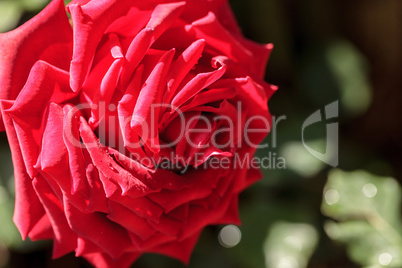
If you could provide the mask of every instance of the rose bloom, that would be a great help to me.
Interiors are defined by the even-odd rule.
[[[66,7],[71,16],[70,22],[62,0],[54,0],[38,15],[17,29],[0,35],[0,91],[1,129],[6,131],[11,149],[14,166],[16,196],[14,220],[23,238],[54,240],[53,257],[57,258],[72,251],[97,267],[127,267],[144,253],[164,254],[187,263],[203,227],[213,224],[240,224],[238,213],[238,194],[261,177],[260,171],[248,165],[258,145],[269,132],[270,118],[267,101],[276,88],[263,81],[264,69],[273,45],[259,45],[243,37],[226,0],[151,1],[99,0],[75,0]],[[207,163],[223,159],[226,165],[210,167]],[[246,161],[237,166],[233,159],[235,155]]]

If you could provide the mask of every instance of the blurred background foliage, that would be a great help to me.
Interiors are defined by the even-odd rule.
[[[256,268],[402,267],[401,187],[402,169],[402,124],[400,119],[402,112],[401,72],[402,68],[402,0],[332,0],[322,1],[304,0],[229,0],[245,36],[261,43],[274,43],[275,47],[268,66],[266,80],[279,86],[279,90],[271,99],[269,105],[277,123],[267,140],[271,147],[258,151],[260,157],[271,156],[271,167],[263,170],[264,178],[241,195],[240,206],[242,226],[225,229],[221,226],[208,227],[203,233],[188,267]],[[0,150],[0,267],[90,267],[87,263],[71,254],[56,260],[51,260],[51,243],[22,241],[12,222],[13,204],[13,170],[5,134],[1,133]],[[339,123],[339,165],[334,168],[317,159],[308,152],[302,142],[302,124],[310,115],[334,101],[339,101],[339,117],[309,126],[304,133],[307,146],[325,154],[326,138],[326,123]],[[33,16],[47,4],[48,0],[0,0],[0,33],[14,28]],[[159,255],[146,255],[136,263],[134,267],[185,267],[177,261]],[[283,158],[286,168],[277,163]]]

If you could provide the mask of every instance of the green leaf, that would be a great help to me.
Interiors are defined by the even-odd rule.
[[[1,1],[0,4],[0,32],[5,32],[15,28],[19,21],[23,10],[22,10],[18,1]]]
[[[347,114],[354,115],[359,115],[366,111],[370,104],[372,99],[372,91],[368,77],[367,64],[366,60],[360,52],[349,42],[345,40],[341,40],[333,43],[327,50],[327,58],[329,66],[339,85],[341,93],[341,103],[346,110]]]
[[[318,159],[308,152],[302,142],[288,142],[283,145],[281,150],[281,154],[286,161],[287,167],[295,172],[302,177],[307,178],[315,175],[319,172],[325,167],[325,163]],[[325,152],[325,141],[320,139],[321,140],[311,141],[307,145],[312,147],[318,151]]]
[[[324,196],[322,206],[323,213],[339,222],[329,221],[324,226],[327,233],[332,239],[346,244],[349,256],[358,263],[366,267],[402,267],[402,249],[401,222],[399,217],[401,192],[400,187],[396,181],[389,177],[380,177],[364,171],[346,172],[339,170],[333,170],[329,175],[328,181],[324,189]]]
[[[296,223],[276,222],[271,228],[264,245],[264,249],[267,268],[273,267],[282,268],[289,267],[300,268],[307,267],[308,261],[317,245],[318,239],[318,233],[312,225],[301,223]]]
[[[20,1],[23,8],[27,11],[39,12],[42,9],[51,1],[47,0],[18,0]]]
[[[8,247],[17,247],[21,244],[22,240],[20,235],[12,220],[13,216],[14,204],[13,198],[9,195],[5,187],[0,184],[0,220],[1,224],[0,233],[0,240]]]

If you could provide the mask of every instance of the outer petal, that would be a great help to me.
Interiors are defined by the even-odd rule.
[[[8,110],[3,112],[8,114],[13,118],[15,130],[19,141],[27,172],[33,178],[36,172],[33,167],[36,163],[39,155],[43,131],[44,123],[43,119],[46,113],[46,109],[51,101],[62,102],[74,96],[69,90],[67,82],[68,76],[65,71],[61,70],[42,61],[38,61],[33,67],[26,84],[12,107]]]
[[[128,236],[127,230],[115,223],[111,221],[102,213],[82,213],[73,206],[68,200],[64,199],[64,212],[71,229],[79,236],[89,240],[100,248],[111,257],[114,259],[119,259],[125,252],[132,251],[134,248]]]
[[[14,166],[14,170],[16,197],[14,216],[13,218],[16,225],[21,234],[23,239],[27,237],[29,233],[45,213],[44,209],[35,192],[32,185],[32,180],[27,173],[13,122],[9,115],[4,113],[3,111],[9,108],[13,102],[1,101],[1,110],[3,113],[4,123],[6,128],[9,144],[11,149]]]
[[[269,53],[271,49],[260,45],[254,44],[253,46],[247,45],[252,43],[241,42],[242,38],[240,40],[238,35],[234,35],[226,29],[224,27],[219,21],[215,14],[209,11],[208,15],[192,23],[191,27],[195,32],[197,38],[201,38],[206,40],[206,49],[211,49],[217,51],[221,55],[225,55],[239,62],[248,68],[250,72],[254,73],[260,77],[262,76]],[[258,50],[255,48],[260,47]]]
[[[193,249],[197,241],[199,236],[201,233],[201,231],[198,232],[185,240],[179,242],[177,241],[170,243],[163,244],[159,246],[158,246],[152,250],[153,252],[166,255],[178,259],[184,263],[187,264],[189,263],[190,257]]]
[[[63,87],[63,80],[68,85],[67,75],[63,70],[53,67],[42,61],[38,61],[33,67],[29,76],[27,83],[22,90],[16,101],[10,102],[2,101],[2,105],[1,109],[6,125],[6,129],[12,152],[15,172],[16,192],[16,204],[14,216],[14,220],[24,239],[36,223],[43,216],[43,210],[32,188],[32,179],[37,172],[33,167],[36,164],[40,149],[43,131],[41,130],[42,120],[45,110],[50,100],[61,101],[65,98],[69,98],[70,94],[61,90]]]
[[[0,34],[0,99],[14,100],[18,95],[28,77],[30,70],[36,61],[43,60],[53,65],[66,70],[68,68],[72,53],[72,30],[65,12],[64,5],[62,0],[54,0],[42,12],[22,26],[8,33]],[[0,130],[5,130],[1,122]]]
[[[112,259],[111,257],[106,254],[98,253],[93,253],[91,254],[87,254],[83,256],[86,259],[95,267],[100,268],[125,268],[130,267],[131,263],[137,259],[142,255],[139,253],[127,253],[125,254],[120,258],[116,260]]]
[[[64,212],[63,207],[60,201],[50,185],[48,184],[42,176],[39,176],[33,180],[33,184],[36,191],[43,205],[50,220],[53,229],[54,235],[54,242],[53,257],[56,258],[68,253],[76,248],[77,240],[77,236],[71,229],[67,223],[66,217]]]
[[[29,237],[32,241],[53,239],[54,235],[53,229],[52,228],[51,223],[47,214],[44,214],[43,216],[29,233]]]

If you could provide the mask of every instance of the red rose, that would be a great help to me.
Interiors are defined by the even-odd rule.
[[[258,169],[248,167],[257,146],[268,133],[270,120],[267,102],[275,88],[262,80],[266,61],[273,46],[256,44],[242,37],[226,0],[192,0],[177,2],[168,1],[74,0],[68,7],[72,20],[71,28],[62,0],[55,0],[35,18],[13,31],[0,35],[0,103],[2,120],[10,143],[15,171],[16,197],[14,220],[24,239],[54,239],[54,259],[72,251],[98,267],[126,267],[145,252],[161,253],[188,262],[193,247],[203,227],[210,224],[239,223],[237,201],[240,192],[261,177]]]

